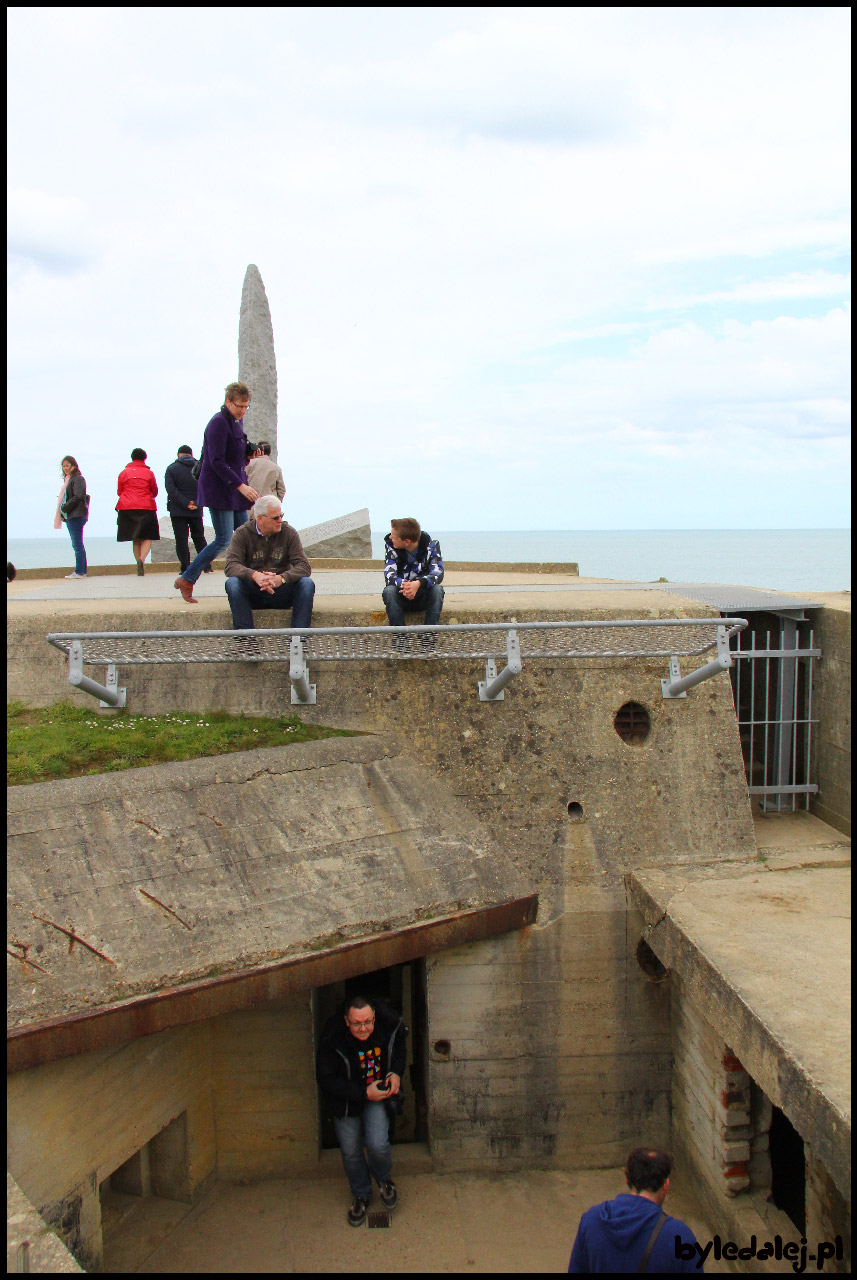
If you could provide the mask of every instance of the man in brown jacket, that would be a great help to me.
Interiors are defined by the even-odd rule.
[[[282,470],[270,456],[266,456],[261,442],[246,463],[247,483],[254,488],[260,496],[267,495],[273,495],[282,501],[285,495],[285,486]],[[267,450],[270,454],[270,445]]]
[[[298,628],[311,626],[315,585],[311,578],[311,566],[305,554],[297,531],[284,521],[279,498],[265,494],[255,502],[251,518],[234,532],[226,554],[226,589],[235,630],[254,629],[253,609],[292,609],[291,626]]]

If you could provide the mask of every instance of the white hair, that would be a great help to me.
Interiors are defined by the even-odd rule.
[[[254,517],[265,516],[270,509],[274,508],[281,509],[281,501],[275,495],[267,494],[259,497],[256,501],[253,507],[253,511]]]

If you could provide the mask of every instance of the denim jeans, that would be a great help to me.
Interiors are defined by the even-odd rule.
[[[87,560],[83,540],[83,527],[86,522],[85,518],[67,518],[66,524],[75,555],[75,572],[80,575],[87,575]]]
[[[382,595],[390,626],[406,626],[404,612],[425,612],[425,625],[438,625],[444,601],[444,590],[442,586],[427,587],[423,582],[412,601],[403,596],[395,584],[386,586],[383,590]]]
[[[201,552],[207,544],[205,536],[202,516],[176,516],[170,515],[173,530],[176,552],[182,574],[190,565],[189,534],[192,539],[196,553]]]
[[[303,577],[296,582],[275,588],[273,594],[262,591],[256,584],[237,577],[226,578],[225,588],[232,613],[233,630],[254,629],[253,609],[292,609],[291,627],[309,628],[311,624],[315,584],[311,578]]]
[[[353,1197],[370,1198],[373,1176],[380,1185],[390,1178],[392,1167],[392,1156],[389,1138],[389,1120],[385,1102],[365,1102],[362,1117],[334,1118],[335,1130],[340,1146],[342,1160]],[[364,1157],[364,1144],[367,1152]]]
[[[248,511],[209,509],[215,536],[214,541],[206,545],[181,575],[184,579],[192,584],[196,582],[204,570],[230,543],[233,532],[247,521],[249,515]]]

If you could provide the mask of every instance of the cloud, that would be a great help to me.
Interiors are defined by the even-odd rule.
[[[63,196],[29,188],[11,188],[8,193],[8,244],[9,264],[14,277],[29,267],[46,274],[64,276],[81,271],[95,260],[98,250],[97,241],[92,228],[89,213],[82,199],[75,196]]]

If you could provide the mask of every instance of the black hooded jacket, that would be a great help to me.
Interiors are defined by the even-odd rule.
[[[361,1116],[366,1097],[366,1086],[362,1078],[357,1053],[360,1043],[351,1034],[345,1022],[345,1009],[342,1005],[339,1010],[327,1020],[321,1038],[316,1063],[316,1075],[326,1103],[334,1117]],[[406,1039],[408,1030],[399,1014],[382,1000],[376,998],[371,1001],[375,1011],[375,1031],[379,1034],[383,1047],[382,1076],[392,1072],[403,1078],[406,1062]]]

